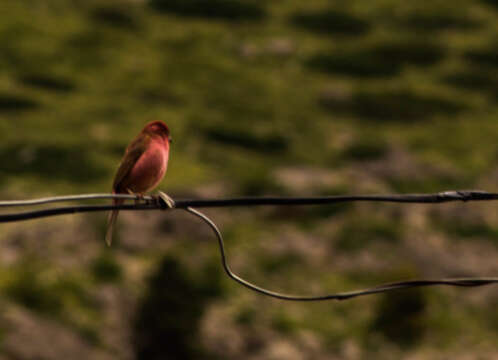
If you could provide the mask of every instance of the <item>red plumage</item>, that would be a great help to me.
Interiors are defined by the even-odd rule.
[[[128,145],[113,182],[112,192],[117,194],[121,193],[128,194],[138,194],[142,195],[156,187],[160,182],[166,173],[169,155],[169,150],[171,139],[169,129],[166,124],[160,121],[154,121],[147,124],[132,142]],[[112,241],[112,232],[119,210],[114,210],[109,214],[108,221],[108,225],[105,239],[109,246]],[[123,200],[115,199],[112,204],[122,204]]]

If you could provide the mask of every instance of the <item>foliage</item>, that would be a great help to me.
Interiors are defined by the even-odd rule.
[[[173,196],[300,195],[347,193],[437,191],[481,186],[496,192],[498,89],[497,65],[498,11],[495,0],[471,0],[415,2],[350,0],[344,1],[174,0],[127,1],[28,0],[3,2],[0,26],[0,180],[2,198],[28,198],[35,195],[109,191],[114,171],[127,143],[149,119],[162,119],[171,127],[174,140],[168,173],[161,187]],[[160,357],[166,354],[162,341],[167,333],[169,347],[185,358],[204,356],[240,358],[263,357],[275,338],[316,358],[347,357],[348,351],[365,358],[451,356],[472,348],[472,357],[496,353],[496,303],[465,292],[410,292],[344,303],[290,304],[262,299],[227,281],[219,281],[218,254],[204,229],[174,213],[167,227],[155,226],[153,215],[124,216],[119,244],[109,252],[100,252],[103,215],[83,218],[85,231],[68,222],[72,235],[51,230],[54,225],[15,224],[1,235],[0,289],[2,299],[38,316],[48,317],[88,340],[96,350],[127,358],[134,354]],[[496,209],[475,207],[469,218],[455,220],[445,207],[435,215],[425,208],[392,205],[366,207],[352,204],[317,208],[218,212],[236,269],[264,286],[312,293],[356,288],[400,279],[385,269],[407,265],[426,275],[481,274],[479,267],[496,270]],[[224,327],[244,345],[228,349],[220,344]],[[0,324],[2,342],[16,332]],[[68,259],[68,271],[58,269],[58,258]],[[131,333],[136,341],[133,345],[117,342]],[[84,247],[76,247],[70,240],[83,237]],[[219,322],[225,325],[212,331],[207,325]],[[44,244],[30,249],[27,239]],[[129,314],[128,323],[112,323]],[[249,353],[254,343],[261,353]]]

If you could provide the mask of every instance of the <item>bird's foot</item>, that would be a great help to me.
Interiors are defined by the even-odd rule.
[[[134,194],[138,197],[134,201],[136,205],[140,204],[140,202],[144,202],[147,203],[147,200],[145,200],[144,195],[145,194]]]
[[[134,204],[137,205],[141,202],[145,200],[144,198],[144,194],[142,193],[136,193],[132,191],[129,189],[127,189],[127,193],[130,195],[136,196],[136,198],[134,200]]]
[[[165,193],[161,191],[159,191],[158,194],[158,200],[161,206],[162,205],[166,205],[167,208],[175,208],[175,202],[170,196]]]

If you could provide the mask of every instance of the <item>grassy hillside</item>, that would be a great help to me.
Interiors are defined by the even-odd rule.
[[[0,194],[3,199],[90,192],[107,192],[125,146],[149,119],[163,119],[171,128],[174,142],[167,176],[160,187],[174,197],[214,197],[246,195],[310,195],[356,193],[429,192],[461,188],[478,188],[498,192],[498,3],[494,0],[467,0],[402,3],[390,0],[285,1],[231,0],[50,0],[21,0],[1,3],[0,42]],[[5,309],[0,315],[0,352],[8,359],[57,359],[73,353],[82,358],[217,358],[244,359],[470,358],[498,356],[497,289],[435,289],[408,291],[338,303],[289,303],[260,297],[224,278],[210,230],[181,212],[158,214],[129,213],[121,215],[116,247],[104,248],[105,213],[3,225],[0,234],[0,297]],[[288,292],[314,294],[365,287],[381,282],[416,277],[498,275],[498,216],[494,204],[415,205],[360,204],[329,207],[209,210],[223,228],[233,269],[261,285]]]

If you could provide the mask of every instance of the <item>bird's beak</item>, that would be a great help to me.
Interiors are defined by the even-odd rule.
[[[173,141],[172,137],[168,137],[168,139],[169,143],[173,143]]]

